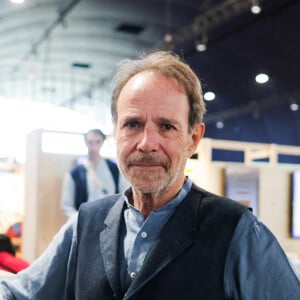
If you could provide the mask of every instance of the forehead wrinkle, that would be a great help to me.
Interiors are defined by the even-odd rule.
[[[157,123],[166,123],[177,124],[179,123],[176,119],[172,118],[164,117],[166,116],[161,117],[157,116],[159,117],[155,117],[154,120]]]

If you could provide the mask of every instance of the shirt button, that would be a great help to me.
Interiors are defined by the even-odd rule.
[[[136,276],[136,272],[131,272],[130,275],[130,276],[133,280]]]
[[[146,238],[147,237],[147,233],[146,232],[142,232],[141,235],[142,238]]]

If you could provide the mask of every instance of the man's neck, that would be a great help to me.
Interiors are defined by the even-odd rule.
[[[100,162],[101,158],[101,156],[100,155],[96,155],[94,156],[89,156],[89,161],[94,165],[98,164]]]
[[[143,214],[146,219],[150,213],[155,209],[159,209],[160,208],[170,201],[179,193],[181,188],[180,188],[176,190],[171,190],[160,193],[154,194],[144,194],[137,191],[132,190],[132,198],[130,199],[129,200],[131,204]]]

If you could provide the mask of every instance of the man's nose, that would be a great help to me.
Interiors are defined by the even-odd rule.
[[[141,151],[146,152],[150,152],[157,151],[159,146],[159,134],[157,130],[157,129],[154,128],[149,126],[147,127],[145,127],[143,131],[140,133],[139,140],[137,147],[138,150]]]
[[[101,142],[99,141],[90,141],[86,144],[89,144],[87,145],[93,147],[101,145]]]

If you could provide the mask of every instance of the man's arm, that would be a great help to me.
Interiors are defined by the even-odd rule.
[[[76,257],[76,230],[77,218],[75,215],[74,218],[70,219],[60,230],[51,242],[49,246],[41,256],[26,269],[18,273],[13,280],[0,280],[0,300],[26,300],[30,299],[35,300],[42,300],[65,299],[64,296],[67,293],[66,288],[72,286],[73,283],[68,281],[73,280],[74,270],[74,260]]]
[[[275,237],[264,224],[263,224],[250,212],[246,212],[242,217],[237,227],[228,252],[225,269],[224,280],[225,291],[227,299],[260,300],[266,300],[270,299],[275,300],[283,300],[287,299],[292,300],[296,300],[300,299],[300,282],[287,257]]]

